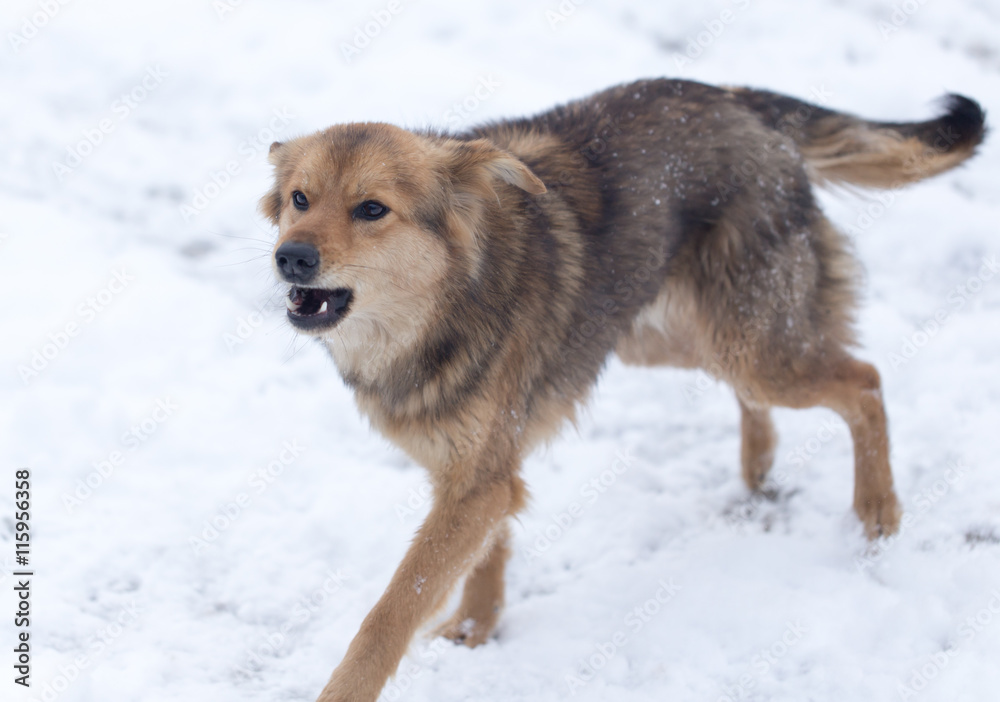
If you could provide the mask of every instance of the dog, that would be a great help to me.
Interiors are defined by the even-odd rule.
[[[613,351],[627,364],[703,368],[733,387],[741,410],[741,472],[749,490],[761,490],[774,459],[776,438],[769,408],[828,406],[850,427],[855,453],[854,508],[870,540],[896,531],[901,517],[889,463],[886,421],[877,369],[851,355],[859,273],[847,240],[823,215],[814,199],[813,184],[894,188],[946,171],[970,158],[985,136],[985,114],[976,102],[960,95],[946,95],[941,116],[925,122],[873,122],[775,93],[658,78],[622,85],[530,118],[500,121],[454,135],[431,131],[413,132],[383,123],[345,124],[270,147],[275,183],[261,201],[261,212],[280,231],[273,254],[277,277],[288,286],[287,316],[293,328],[322,342],[370,423],[429,471],[434,505],[387,589],[364,622],[319,698],[320,702],[373,702],[396,669],[413,636],[464,576],[462,602],[438,633],[472,647],[488,640],[504,603],[504,567],[510,553],[508,521],[525,506],[527,491],[518,471],[525,457],[575,415]]]

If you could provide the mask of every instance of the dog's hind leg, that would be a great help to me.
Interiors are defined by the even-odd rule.
[[[854,508],[863,523],[870,540],[897,531],[901,513],[893,487],[893,479],[890,466],[886,415],[882,398],[880,376],[874,366],[849,357],[834,367],[822,403],[838,412],[849,426],[854,444],[855,466]]]
[[[890,465],[886,415],[881,395],[880,377],[877,370],[870,364],[856,360],[845,352],[820,353],[808,363],[796,364],[797,371],[792,370],[793,364],[786,365],[787,375],[771,382],[755,378],[755,395],[764,394],[770,404],[795,408],[822,406],[835,410],[847,423],[853,439],[855,464],[854,508],[864,525],[867,536],[871,539],[894,533],[899,526],[900,510],[894,490]],[[744,423],[744,458],[747,453],[747,431]]]
[[[485,642],[496,626],[504,601],[504,572],[506,563],[510,555],[508,526],[504,524],[498,529],[492,546],[484,558],[469,575],[465,583],[462,600],[455,614],[439,628],[437,634],[472,648]]]
[[[741,419],[741,458],[743,479],[750,490],[756,491],[760,489],[773,464],[775,455],[776,435],[768,407],[751,407],[740,399]]]

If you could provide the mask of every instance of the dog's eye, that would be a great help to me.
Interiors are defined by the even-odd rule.
[[[390,211],[387,207],[375,201],[365,201],[356,208],[354,212],[355,219],[375,220],[384,216]]]
[[[309,206],[308,198],[300,191],[293,191],[292,196],[293,203],[297,210],[303,211],[307,210]]]

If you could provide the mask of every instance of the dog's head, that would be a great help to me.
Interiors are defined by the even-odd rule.
[[[459,269],[475,274],[479,238],[488,234],[486,210],[500,201],[498,192],[507,184],[537,195],[546,188],[521,161],[485,140],[456,140],[417,134],[386,124],[365,123],[336,126],[313,135],[271,145],[269,159],[276,168],[274,188],[261,200],[261,212],[280,228],[273,259],[278,278],[289,285],[286,316],[298,331],[325,339],[339,364],[353,365],[357,354],[390,344],[398,347],[410,345],[433,314],[447,278]]]

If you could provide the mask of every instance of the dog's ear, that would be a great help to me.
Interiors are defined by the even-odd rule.
[[[279,187],[276,183],[260,200],[258,206],[258,211],[274,225],[278,224],[279,219],[282,206],[282,197]]]
[[[510,153],[499,148],[485,138],[469,141],[450,141],[444,146],[442,165],[449,195],[440,217],[454,241],[470,255],[476,259],[480,237],[491,229],[490,209],[499,205],[498,184],[502,181],[536,196],[546,192],[546,186],[525,164]]]
[[[471,141],[454,143],[450,169],[454,181],[459,187],[470,186],[477,189],[489,184],[491,180],[498,179],[534,195],[546,193],[546,186],[524,163],[508,152],[497,147],[484,138]]]
[[[276,169],[274,176],[274,185],[260,200],[258,208],[261,214],[273,224],[277,225],[282,207],[281,182],[283,176],[281,166],[284,161],[284,143],[276,141],[269,147],[268,160]]]
[[[268,160],[272,165],[276,166],[280,163],[282,147],[284,146],[284,142],[275,141],[270,145],[268,155]]]

